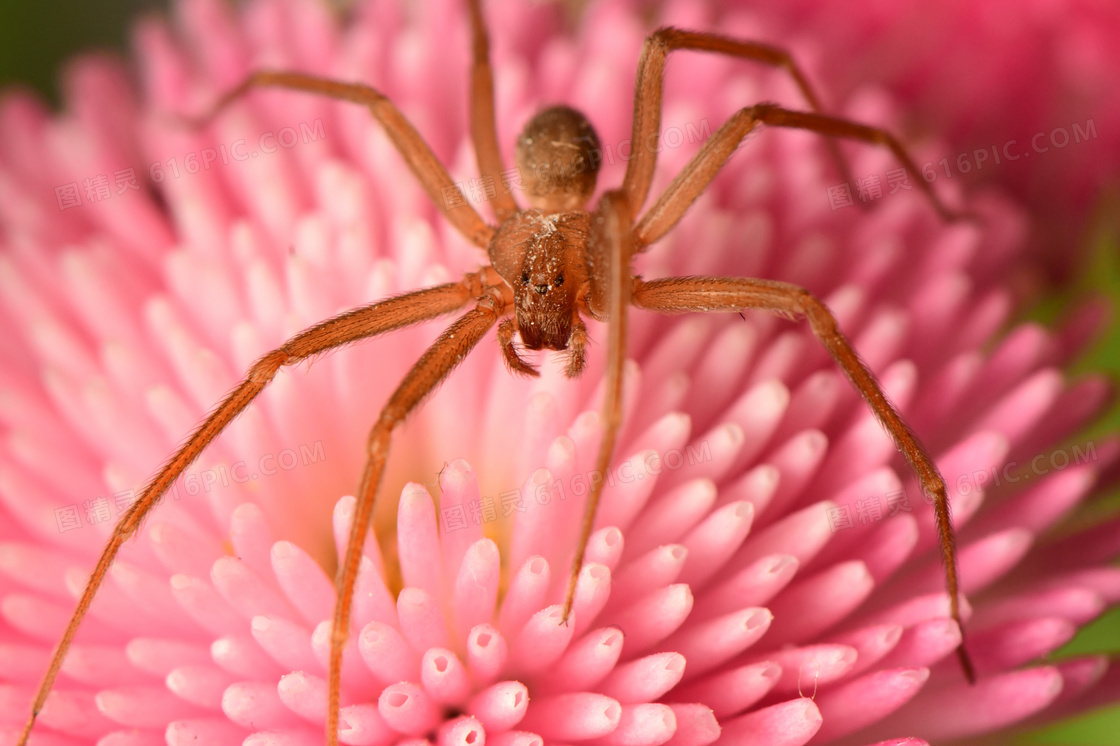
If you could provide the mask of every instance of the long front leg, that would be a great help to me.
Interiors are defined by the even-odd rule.
[[[150,481],[117,524],[90,577],[58,646],[55,650],[32,705],[32,713],[16,746],[24,746],[53,685],[73,638],[123,543],[136,532],[146,516],[183,472],[205,449],[267,386],[281,367],[293,365],[325,351],[445,314],[463,307],[482,292],[484,272],[467,276],[464,280],[402,295],[344,313],[297,334],[278,348],[261,357],[252,367],[246,376],[192,433],[185,443]]]
[[[687,50],[714,53],[756,62],[787,70],[813,112],[822,112],[819,99],[802,71],[788,52],[780,48],[756,42],[733,39],[715,34],[665,27],[657,30],[644,43],[636,79],[632,139],[633,156],[628,163],[623,188],[632,210],[637,214],[647,198],[656,164],[662,109],[662,92],[664,72],[668,55],[674,50]],[[844,181],[851,181],[847,165],[834,141],[830,140],[828,146]]]
[[[961,629],[961,642],[957,656],[970,683],[975,680],[974,669],[964,646],[963,624],[960,615],[954,533],[945,484],[935,463],[908,425],[884,394],[879,383],[840,330],[828,307],[808,291],[792,284],[758,279],[683,277],[635,283],[632,297],[635,306],[665,313],[721,311],[737,312],[749,308],[768,310],[786,316],[807,319],[812,330],[866,401],[916,473],[924,491],[934,503],[950,602],[951,616]]]
[[[627,318],[632,280],[630,270],[632,215],[624,193],[618,190],[603,195],[592,218],[591,257],[591,290],[588,300],[592,312],[607,319],[609,325],[607,351],[606,387],[602,409],[602,436],[595,467],[597,475],[606,475],[622,417],[622,388],[626,346]],[[565,597],[563,619],[566,623],[570,612],[585,552],[592,530],[603,486],[606,481],[605,477],[593,482],[586,507]],[[582,356],[582,341],[579,350],[573,353]]]
[[[362,477],[345,557],[336,579],[337,596],[332,628],[329,673],[329,692],[327,726],[327,744],[337,746],[340,702],[342,654],[349,637],[349,624],[354,586],[356,582],[364,540],[369,530],[376,495],[388,456],[392,432],[450,373],[467,355],[501,316],[512,299],[495,287],[490,287],[477,306],[450,326],[428,349],[406,376],[381,412],[369,435],[366,462]]]
[[[445,168],[419,133],[390,100],[374,88],[363,84],[347,83],[296,72],[263,71],[255,72],[220,98],[208,112],[192,121],[195,126],[205,125],[230,104],[255,88],[274,87],[311,93],[364,105],[384,128],[386,133],[436,207],[459,232],[478,247],[486,249],[495,232],[464,199]]]
[[[722,125],[670,184],[653,205],[638,221],[634,233],[635,252],[641,252],[672,229],[699,195],[704,191],[745,136],[760,124],[815,132],[826,136],[844,138],[887,147],[904,167],[912,174],[942,219],[949,221],[973,217],[969,214],[952,210],[943,203],[923,177],[919,179],[917,165],[898,139],[886,130],[840,118],[786,109],[771,103],[763,103],[741,109]]]

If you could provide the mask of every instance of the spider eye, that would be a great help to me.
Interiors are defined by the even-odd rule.
[[[561,272],[556,278],[554,282],[554,286],[557,287],[562,286],[564,281],[564,276]]]
[[[528,273],[523,273],[521,277],[521,280],[522,284],[527,285],[529,284],[530,278]]]

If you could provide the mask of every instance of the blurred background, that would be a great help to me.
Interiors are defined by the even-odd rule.
[[[0,87],[19,85],[33,89],[55,107],[60,106],[59,71],[67,59],[86,50],[110,50],[125,58],[128,54],[130,23],[138,14],[166,12],[170,0],[0,0]],[[1107,297],[1115,309],[1120,303],[1120,182],[1114,180],[1095,195],[1093,207],[1076,240],[1079,245],[1067,249],[1080,258],[1064,275],[1060,284],[1051,286],[1023,316],[1052,324],[1081,299],[1094,295]],[[1020,746],[1043,744],[1064,744],[1083,746],[1115,746],[1120,743],[1120,706],[1113,706],[1056,725],[1017,734],[1009,741]],[[1060,652],[1060,656],[1106,653],[1113,657],[1113,665],[1120,665],[1120,609],[1114,609],[1087,627]],[[1091,371],[1108,373],[1115,381],[1120,375],[1120,327],[1114,315],[1108,330],[1098,344],[1069,370],[1072,376]],[[1120,408],[1113,406],[1109,414],[1078,438],[1079,442],[1120,430]],[[1110,497],[1096,503],[1086,521],[1120,512],[1120,497],[1114,488]],[[986,744],[1006,742],[1002,736],[998,742],[990,739],[975,741]],[[1102,137],[1115,137],[1116,133],[1102,133]]]

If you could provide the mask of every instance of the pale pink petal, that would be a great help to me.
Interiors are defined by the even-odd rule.
[[[404,680],[418,680],[420,669],[420,657],[413,648],[398,631],[388,625],[371,621],[359,634],[359,650],[364,661],[376,678],[385,684],[393,683]]]
[[[185,701],[213,710],[220,709],[223,694],[227,687],[234,682],[233,677],[213,666],[198,665],[177,668],[167,674],[165,681],[168,690]]]
[[[676,688],[667,697],[670,701],[703,702],[721,719],[742,712],[766,695],[778,681],[781,674],[781,667],[774,663],[764,662],[739,667],[704,677]]]
[[[276,686],[269,682],[239,682],[228,687],[222,697],[222,710],[232,721],[252,730],[264,730],[296,723],[295,715],[285,706],[278,695]]]
[[[378,710],[385,723],[395,731],[408,735],[419,735],[432,729],[440,721],[440,712],[438,707],[418,685],[404,682],[385,687],[379,698]]]
[[[819,732],[822,740],[845,735],[882,718],[914,697],[928,680],[930,672],[926,669],[896,669],[875,672],[823,693],[817,703],[824,721]]]
[[[508,657],[508,644],[498,630],[489,625],[480,625],[472,629],[467,639],[467,663],[476,682],[482,687],[491,682],[504,670]]]
[[[765,708],[721,723],[722,732],[720,740],[729,743],[740,743],[753,741],[784,746],[795,746],[806,743],[821,727],[822,717],[818,709],[812,701],[806,698],[802,698]]]
[[[604,695],[588,692],[575,692],[535,700],[520,727],[542,735],[546,739],[580,741],[603,736],[617,728],[621,721],[622,709],[618,702]]]
[[[519,682],[507,681],[492,685],[476,694],[467,706],[467,711],[486,727],[488,731],[499,732],[513,728],[523,719],[529,704],[529,694],[525,685]]]
[[[657,700],[664,694],[674,688],[684,674],[687,658],[679,653],[659,653],[638,659],[617,667],[598,686],[602,692],[623,704],[627,704]]]
[[[424,653],[420,668],[420,681],[429,697],[438,704],[446,706],[456,706],[462,703],[469,694],[471,686],[467,670],[452,651],[432,648]]]

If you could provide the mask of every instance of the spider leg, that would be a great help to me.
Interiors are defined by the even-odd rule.
[[[760,124],[811,131],[830,136],[862,141],[887,147],[911,174],[920,173],[914,161],[896,138],[884,129],[815,113],[788,110],[773,104],[763,103],[741,109],[722,125],[670,184],[638,222],[635,231],[635,251],[640,252],[673,228],[696,198],[704,191],[745,136]],[[924,178],[917,178],[918,183],[939,215],[947,222],[973,216],[948,209]]]
[[[274,87],[306,92],[357,103],[368,107],[373,116],[384,128],[386,133],[436,207],[461,234],[480,248],[487,249],[495,229],[488,225],[462,196],[446,169],[414,127],[388,98],[372,87],[362,84],[340,82],[302,73],[261,70],[255,72],[220,98],[206,114],[190,121],[196,126],[205,126],[230,104],[255,88]]]
[[[757,42],[734,39],[711,33],[662,27],[646,39],[640,59],[636,79],[632,139],[632,157],[628,164],[623,187],[633,211],[637,213],[645,203],[651,184],[656,163],[661,122],[663,78],[668,55],[675,50],[685,50],[714,53],[757,62],[787,71],[814,113],[822,110],[819,99],[803,72],[786,50]],[[851,182],[851,176],[846,162],[834,140],[828,139],[828,147],[844,182]]]
[[[118,522],[89,579],[66,629],[55,651],[33,702],[32,713],[16,746],[24,745],[55,681],[70,645],[103,580],[123,543],[138,530],[146,516],[180,475],[205,449],[267,386],[281,367],[293,365],[328,350],[458,310],[480,295],[487,276],[485,271],[467,276],[461,281],[405,294],[347,312],[318,324],[292,337],[279,348],[262,356],[250,369],[246,376],[195,430],[180,448],[148,483],[136,500]]]
[[[364,539],[369,531],[375,499],[388,457],[392,432],[456,367],[485,335],[512,302],[512,293],[506,288],[505,292],[491,285],[474,309],[458,319],[431,345],[405,377],[382,410],[369,435],[367,446],[367,456],[345,556],[336,579],[337,595],[332,627],[329,674],[329,692],[327,726],[327,744],[337,746],[341,687],[341,670],[343,651],[349,637],[349,624],[354,586],[356,582]]]
[[[634,283],[633,300],[635,306],[664,313],[709,312],[737,312],[747,308],[763,309],[790,317],[807,319],[812,330],[865,400],[905,457],[918,478],[923,490],[934,502],[952,618],[961,629],[961,642],[957,652],[966,677],[971,682],[975,681],[975,672],[964,645],[963,625],[960,615],[954,530],[944,481],[935,463],[908,425],[884,394],[877,380],[840,330],[827,306],[805,289],[788,283],[757,279],[702,277],[681,277]]]
[[[622,388],[626,346],[627,314],[630,303],[632,278],[630,270],[632,215],[624,193],[620,190],[606,193],[599,202],[592,220],[592,234],[590,244],[592,275],[588,304],[594,315],[608,319],[606,386],[602,412],[603,433],[596,460],[595,474],[606,475],[622,418]],[[605,478],[593,480],[569,577],[562,620],[567,621],[571,608],[586,549],[592,530]]]
[[[472,34],[472,57],[470,113],[471,134],[475,149],[481,178],[495,184],[496,194],[492,201],[494,213],[500,224],[519,210],[510,187],[503,174],[504,170],[497,138],[494,104],[494,86],[492,69],[489,58],[489,39],[479,0],[470,0],[469,6]]]

